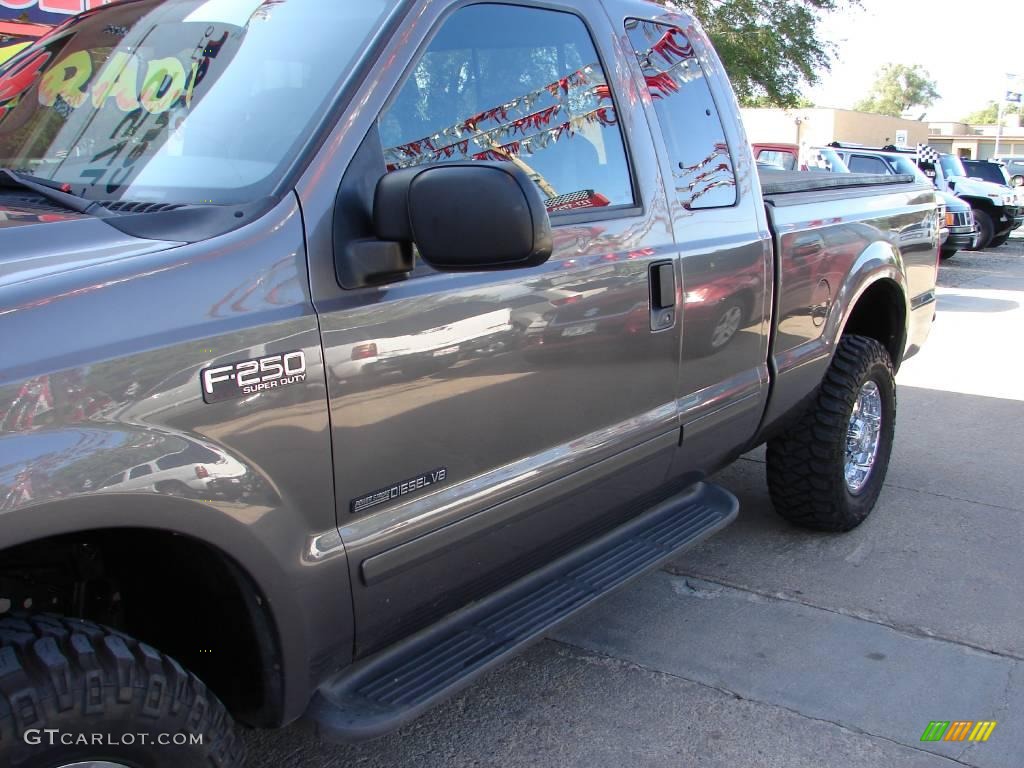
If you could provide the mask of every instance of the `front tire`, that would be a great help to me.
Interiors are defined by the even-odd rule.
[[[975,208],[974,211],[975,222],[978,227],[978,234],[972,244],[967,250],[977,251],[988,247],[994,235],[994,225],[989,214],[983,210]]]
[[[940,256],[942,260],[947,260],[953,257],[958,251],[958,249],[954,249],[950,250],[940,250]]]
[[[1007,242],[1010,236],[1009,232],[1004,234],[993,238],[990,242],[988,247],[993,248],[1001,246]]]
[[[843,337],[817,394],[798,421],[768,443],[766,467],[770,496],[778,514],[797,525],[822,531],[839,532],[851,530],[865,520],[873,508],[881,491],[890,458],[894,435],[896,405],[894,368],[887,350],[875,339],[853,335]]]
[[[90,622],[41,615],[0,618],[0,765],[16,768],[55,768],[94,761],[141,768],[236,768],[244,763],[244,747],[230,714],[202,682],[169,657],[144,644],[111,629]]]

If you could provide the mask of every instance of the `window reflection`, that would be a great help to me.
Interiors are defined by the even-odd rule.
[[[513,6],[484,5],[465,8],[454,14],[434,39],[379,124],[388,170],[450,160],[510,161],[524,170],[540,189],[550,212],[633,203],[633,199],[623,144],[609,86],[584,23],[572,14]]]
[[[637,56],[653,100],[673,168],[673,181],[680,204],[687,209],[724,207],[734,205],[737,199],[733,165],[723,127],[695,51],[683,31],[675,27],[630,18],[626,23],[627,34]]]

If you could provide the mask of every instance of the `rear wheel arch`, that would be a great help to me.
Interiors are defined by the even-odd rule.
[[[874,339],[881,343],[889,354],[896,370],[902,361],[907,339],[908,307],[905,289],[893,276],[883,275],[864,286],[853,302],[846,315],[836,341],[847,335],[856,335]]]

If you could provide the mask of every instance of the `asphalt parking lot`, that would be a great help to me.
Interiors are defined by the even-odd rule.
[[[1020,768],[1024,754],[1024,494],[1019,490],[1024,473],[1024,238],[1018,236],[1000,248],[976,254],[961,253],[941,266],[938,319],[926,349],[900,371],[897,441],[885,489],[872,518],[852,533],[834,537],[794,529],[773,514],[765,485],[762,451],[747,455],[716,478],[742,500],[739,520],[721,534],[588,611],[461,695],[386,739],[354,746],[324,745],[299,726],[250,736],[250,765],[264,768],[291,766],[616,766],[840,766]],[[998,724],[986,743],[921,742],[922,733],[931,720],[995,720]]]

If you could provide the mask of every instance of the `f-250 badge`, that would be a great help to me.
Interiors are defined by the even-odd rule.
[[[257,394],[290,385],[304,382],[307,376],[305,356],[302,350],[206,368],[200,372],[200,380],[204,402],[210,403]]]

